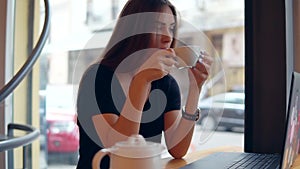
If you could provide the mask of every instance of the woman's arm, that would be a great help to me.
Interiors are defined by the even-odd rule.
[[[195,125],[195,121],[188,120],[181,117],[180,112],[181,114],[181,110],[175,110],[166,113],[164,118],[165,120],[165,132],[166,144],[168,148],[169,153],[175,158],[182,158],[187,152],[190,145],[194,130]],[[188,100],[187,100],[185,109],[186,113],[194,114],[195,113],[197,109],[197,105],[199,96],[198,92],[193,92],[194,90],[190,88],[188,96]]]
[[[93,122],[96,129],[97,133],[105,147],[109,147],[113,145],[117,142],[126,140],[130,136],[134,134],[138,134],[139,130],[143,107],[145,103],[149,93],[151,85],[147,82],[140,75],[136,75],[133,79],[129,88],[129,94],[126,99],[125,103],[119,116],[112,113],[99,114],[92,117]]]
[[[175,158],[182,158],[186,153],[190,145],[195,125],[195,121],[188,120],[183,118],[178,114],[182,111],[172,111],[165,114],[165,134],[166,142],[168,149],[169,153]],[[185,112],[189,114],[194,115],[197,109],[199,96],[201,91],[202,86],[208,77],[213,60],[207,53],[202,53],[203,59],[201,63],[199,60],[196,64],[196,66],[188,70],[189,82],[190,82],[188,95],[185,107]]]
[[[151,82],[155,80],[161,79],[169,73],[170,69],[177,61],[172,57],[165,57],[168,56],[173,55],[172,51],[166,50],[158,50],[152,54],[141,66],[131,81],[127,98],[119,116],[112,113],[108,113],[96,115],[92,117],[97,133],[105,147],[109,147],[113,145],[117,142],[125,140],[131,135],[139,133],[140,124],[144,105],[148,97],[151,87]]]

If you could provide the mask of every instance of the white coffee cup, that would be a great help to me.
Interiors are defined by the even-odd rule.
[[[129,137],[127,141],[120,142],[116,143],[113,147],[101,150],[97,152],[93,158],[92,165],[93,169],[100,169],[100,162],[104,156],[109,155],[110,159],[110,169],[142,169],[140,168],[147,169],[158,169],[162,168],[161,159],[161,154],[164,148],[161,144],[152,142],[146,142],[142,135],[134,135]]]
[[[196,46],[183,46],[174,48],[173,49],[175,53],[178,58],[177,62],[179,63],[175,66],[179,69],[190,68],[196,65],[196,62],[200,59],[201,61],[202,56],[201,54],[200,47]]]

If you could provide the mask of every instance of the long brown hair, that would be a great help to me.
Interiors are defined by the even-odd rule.
[[[161,12],[164,6],[168,6],[171,10],[173,14],[176,23],[175,28],[173,32],[174,37],[172,42],[171,47],[175,47],[175,39],[177,32],[177,16],[175,7],[167,0],[129,0],[126,4],[121,12],[111,37],[107,45],[101,58],[101,64],[106,66],[113,70],[115,70],[118,66],[126,57],[135,52],[143,49],[147,49],[150,44],[151,33],[138,33],[139,29],[145,29],[143,30],[151,29],[154,24],[155,15],[150,17],[144,18],[140,16],[145,13]],[[129,21],[123,18],[133,17],[134,21]],[[133,35],[127,37],[125,35]],[[122,38],[125,36],[127,38]],[[132,17],[131,16],[136,16]]]

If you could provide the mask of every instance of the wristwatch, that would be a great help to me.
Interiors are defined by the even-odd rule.
[[[200,112],[201,112],[199,108],[198,107],[194,114],[187,113],[185,110],[185,107],[183,107],[182,110],[182,117],[187,120],[194,121],[198,121],[200,117]]]

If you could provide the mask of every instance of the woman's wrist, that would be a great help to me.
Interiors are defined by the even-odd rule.
[[[134,94],[136,90],[134,89],[138,88],[139,90],[137,91],[142,91],[140,90],[147,92],[149,94],[151,87],[151,82],[148,82],[146,78],[143,78],[145,77],[141,74],[138,74],[134,76],[132,80],[130,85],[130,89],[129,90],[133,91]]]
[[[187,109],[194,108],[195,110],[198,104],[198,102],[200,95],[201,90],[200,92],[197,87],[195,88],[190,87],[188,91],[187,99],[186,104],[187,105],[185,105]]]
[[[145,102],[149,94],[151,88],[151,84],[148,82],[143,78],[139,76],[134,76],[130,84],[129,89],[129,98],[131,102],[131,103],[136,109],[141,111],[143,108]]]
[[[145,84],[150,83],[148,81],[143,74],[143,72],[140,72],[136,74],[133,76],[132,82],[138,83],[141,84]]]
[[[202,87],[202,85],[198,85],[197,83],[191,83],[190,81],[189,88],[189,92],[191,92],[195,93],[200,94]]]
[[[190,86],[188,94],[186,103],[184,107],[185,107],[185,111],[192,114],[197,110],[198,104],[200,93],[200,92],[197,87],[194,88]]]
[[[191,111],[189,111],[184,108],[186,107],[183,107],[182,110],[182,117],[187,120],[192,121],[198,121],[200,117],[200,112],[201,112],[199,108],[195,108],[197,109],[194,111],[189,110]]]

